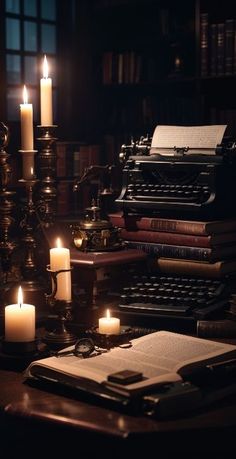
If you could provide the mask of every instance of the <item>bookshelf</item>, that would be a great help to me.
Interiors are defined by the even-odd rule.
[[[236,135],[235,115],[236,103],[234,87],[236,78],[234,68],[233,43],[235,43],[236,17],[234,3],[230,0],[217,4],[211,0],[184,0],[177,2],[172,1],[138,0],[93,0],[83,11],[90,36],[83,55],[83,71],[88,77],[86,89],[87,96],[87,114],[90,119],[89,136],[99,135],[103,146],[102,162],[118,162],[119,149],[122,143],[130,143],[131,136],[138,138],[142,135],[152,134],[157,124],[179,124],[186,125],[225,123],[229,125],[228,134]],[[216,39],[221,42],[221,50],[209,51]],[[217,59],[218,70],[214,70],[214,59]],[[82,36],[78,30],[78,44]],[[205,70],[201,67],[205,59]]]

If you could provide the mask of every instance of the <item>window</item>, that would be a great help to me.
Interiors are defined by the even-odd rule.
[[[46,54],[49,67],[49,73],[52,78],[53,84],[53,90],[54,106],[56,106],[56,86],[55,69],[57,45],[56,35],[57,29],[57,19],[56,0],[5,0],[5,8],[4,12],[5,22],[5,37],[3,38],[5,45],[5,54],[3,48],[3,53],[5,56],[5,71],[6,91],[5,95],[6,117],[7,121],[19,121],[19,105],[22,101],[22,94],[23,84],[27,85],[29,100],[34,105],[34,121],[39,123],[39,97],[40,99],[39,88],[40,79],[42,76],[42,66],[44,53]]]

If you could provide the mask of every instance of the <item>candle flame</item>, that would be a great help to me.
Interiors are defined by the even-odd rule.
[[[23,294],[21,286],[19,286],[18,293],[18,305],[20,308],[23,303]]]
[[[110,311],[108,308],[107,311],[106,315],[107,319],[110,319],[111,318]]]
[[[56,242],[56,246],[57,248],[61,248],[62,246],[61,239],[59,238],[57,238]]]
[[[24,104],[28,104],[28,95],[26,86],[24,84],[23,91],[23,102]]]
[[[46,55],[44,55],[43,68],[43,78],[48,78],[48,65]]]

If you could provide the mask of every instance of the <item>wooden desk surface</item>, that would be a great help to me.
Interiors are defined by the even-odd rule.
[[[10,371],[0,370],[0,401],[2,425],[2,433],[6,432],[6,439],[11,431],[11,448],[17,447],[17,452],[24,448],[23,438],[25,434],[30,435],[31,441],[37,441],[39,429],[47,441],[52,443],[55,453],[58,440],[64,436],[66,447],[78,444],[89,454],[94,446],[94,442],[102,448],[104,444],[115,448],[114,454],[118,456],[127,446],[132,447],[133,453],[147,447],[147,440],[150,445],[158,445],[158,450],[171,454],[179,451],[182,457],[189,454],[189,439],[194,447],[194,451],[203,457],[203,451],[222,451],[225,457],[231,449],[235,450],[236,418],[236,395],[219,402],[209,408],[171,420],[157,420],[142,416],[132,416],[115,411],[80,400],[75,399],[40,388],[32,387],[24,381],[23,374]],[[9,441],[6,441],[5,450],[9,451]],[[60,453],[63,447],[59,441]]]

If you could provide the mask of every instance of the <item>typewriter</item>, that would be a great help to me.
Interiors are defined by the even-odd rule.
[[[226,126],[218,125],[216,126],[196,126],[192,127],[174,126],[156,126],[153,138],[143,137],[137,142],[133,142],[129,145],[123,145],[121,149],[120,158],[124,165],[122,173],[122,188],[119,196],[116,200],[118,208],[125,213],[135,213],[144,215],[159,214],[170,216],[186,215],[196,217],[216,218],[221,217],[231,217],[234,211],[236,203],[236,144],[231,140],[223,137]]]
[[[118,307],[120,316],[124,316],[126,323],[132,323],[155,327],[160,327],[164,321],[165,326],[170,324],[172,329],[174,324],[177,329],[190,330],[195,330],[197,321],[202,320],[214,319],[220,317],[228,307],[232,288],[229,282],[223,279],[210,279],[197,277],[170,275],[157,275],[150,273],[146,275],[138,274],[133,276],[121,290],[119,298],[119,305]]]

